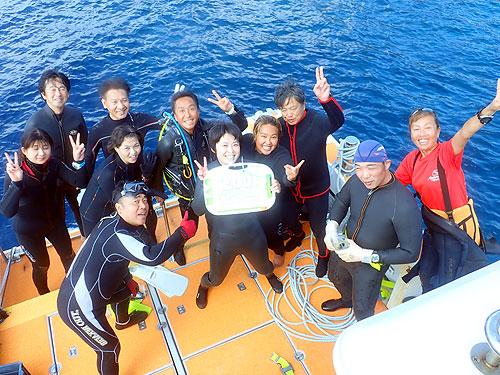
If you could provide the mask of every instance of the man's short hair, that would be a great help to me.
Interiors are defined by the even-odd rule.
[[[238,141],[241,145],[242,139],[242,134],[240,129],[236,125],[231,122],[223,121],[225,122],[220,122],[215,125],[210,129],[208,133],[208,137],[209,145],[212,150],[215,150],[216,145],[219,141],[226,133],[234,136]]]
[[[173,111],[175,112],[175,104],[178,99],[184,97],[189,97],[193,99],[198,109],[199,109],[199,101],[197,97],[194,93],[194,92],[188,89],[183,89],[185,90],[178,91],[174,93],[171,97],[170,102],[172,110]]]
[[[305,94],[302,88],[296,80],[290,77],[289,79],[279,84],[275,89],[274,102],[278,108],[282,108],[288,100],[292,97],[301,104],[305,104]]]
[[[104,81],[99,85],[98,92],[100,97],[103,98],[105,97],[107,92],[112,89],[119,90],[121,89],[126,91],[127,95],[129,95],[130,91],[130,87],[126,81],[123,78],[117,77],[109,79],[108,79]]]
[[[61,80],[61,81],[66,88],[69,93],[71,86],[70,82],[68,78],[65,74],[53,69],[50,69],[43,72],[38,82],[38,90],[40,94],[45,93],[45,88],[46,84],[49,80],[53,80],[57,79]]]

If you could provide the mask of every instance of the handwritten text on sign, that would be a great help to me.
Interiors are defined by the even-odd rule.
[[[254,163],[239,163],[228,166],[223,166],[215,168],[209,171],[204,181],[204,187],[205,201],[207,208],[212,214],[219,215],[235,214],[262,211],[270,208],[274,204],[275,196],[270,190],[273,174],[271,169],[265,165]]]

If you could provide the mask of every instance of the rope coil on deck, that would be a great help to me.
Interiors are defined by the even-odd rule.
[[[283,283],[283,293],[277,295],[271,288],[266,295],[266,306],[280,328],[292,336],[302,339],[315,342],[330,342],[335,341],[341,332],[356,321],[351,308],[347,314],[338,317],[324,314],[317,310],[310,302],[313,293],[322,288],[326,288],[336,290],[330,282],[326,283],[321,283],[316,276],[315,271],[316,264],[315,262],[316,256],[312,248],[312,237],[310,234],[310,249],[300,251],[292,260],[287,268],[287,273],[281,279]],[[285,303],[298,320],[295,321],[287,320],[280,311],[280,304]],[[286,292],[289,288],[294,299],[290,301]],[[304,327],[309,333],[301,332],[294,327]],[[306,259],[308,264],[301,265],[297,265],[298,261]],[[316,327],[316,331],[311,328]]]

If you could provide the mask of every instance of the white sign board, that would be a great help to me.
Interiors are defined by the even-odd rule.
[[[209,212],[215,215],[224,215],[245,213],[263,211],[268,209],[274,204],[275,198],[275,193],[271,191],[271,186],[274,176],[272,170],[267,166],[263,164],[253,163],[234,163],[236,164],[227,165],[214,168],[208,171],[203,184],[205,201],[206,206]]]

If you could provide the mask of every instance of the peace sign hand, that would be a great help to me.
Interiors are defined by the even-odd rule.
[[[205,178],[208,171],[207,163],[207,159],[208,158],[204,157],[204,163],[203,167],[197,160],[194,160],[194,162],[198,168],[197,176],[202,182]]]
[[[295,181],[298,175],[300,169],[303,164],[304,164],[305,160],[301,160],[295,167],[288,164],[284,166],[286,175],[288,180],[291,181]]]
[[[14,154],[14,161],[12,161],[12,160],[7,153],[4,153],[5,156],[7,160],[6,167],[6,172],[11,180],[11,181],[16,182],[21,181],[23,177],[23,172],[19,164],[18,155],[16,151]]]
[[[212,103],[217,105],[220,109],[227,113],[231,111],[233,107],[233,105],[230,100],[226,97],[222,98],[221,97],[215,90],[212,90],[212,92],[216,98],[217,100],[212,99],[214,98],[208,98],[208,101]]]
[[[75,142],[72,137],[73,136],[69,135],[69,139],[73,150],[73,157],[74,161],[79,162],[81,162],[84,158],[85,149],[85,145],[82,143],[80,143],[80,133],[77,133]]]
[[[316,80],[317,80],[313,90],[317,97],[320,101],[324,102],[328,100],[330,96],[330,85],[324,75],[323,66],[321,66],[316,68]]]

